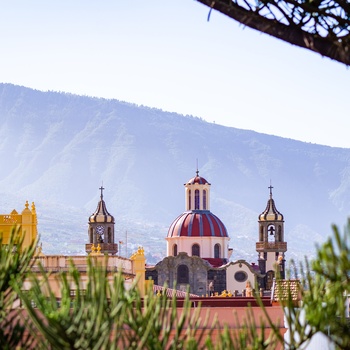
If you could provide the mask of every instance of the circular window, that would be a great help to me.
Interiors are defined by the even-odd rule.
[[[241,282],[245,282],[247,280],[248,276],[246,272],[243,271],[239,271],[235,273],[234,277],[236,281]]]

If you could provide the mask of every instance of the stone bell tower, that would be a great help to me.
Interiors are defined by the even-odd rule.
[[[258,219],[259,229],[259,240],[256,244],[256,250],[258,253],[259,258],[258,260],[261,273],[265,274],[265,278],[260,281],[260,287],[270,291],[274,277],[278,277],[274,275],[277,268],[279,272],[280,278],[285,279],[285,258],[284,254],[287,250],[287,244],[284,240],[284,217],[276,208],[274,200],[272,197],[272,185],[269,186],[270,193],[270,197],[267,203],[266,209],[260,214]]]
[[[102,254],[106,254],[115,255],[118,251],[118,246],[115,242],[114,226],[115,222],[114,218],[107,210],[105,202],[103,199],[103,191],[104,189],[102,185],[99,189],[101,192],[100,196],[100,200],[94,213],[89,217],[88,228],[88,235],[89,243],[86,244],[86,250],[87,254],[98,251]]]

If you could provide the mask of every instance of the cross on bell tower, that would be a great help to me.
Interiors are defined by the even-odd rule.
[[[103,190],[106,188],[103,187],[103,183],[100,188],[99,188],[101,192],[100,197],[102,201],[103,198]]]

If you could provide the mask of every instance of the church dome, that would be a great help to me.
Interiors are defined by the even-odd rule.
[[[176,218],[170,227],[168,233],[167,238],[175,237],[228,237],[228,234],[226,228],[220,219],[213,214],[209,211],[189,211],[185,212]]]
[[[101,192],[100,200],[98,203],[97,207],[95,211],[89,218],[89,223],[115,223],[114,218],[108,211],[106,207],[106,205],[103,199],[103,187],[100,188]]]
[[[201,185],[208,184],[210,185],[206,179],[198,175],[198,169],[197,171],[197,175],[186,182],[188,183],[184,184],[187,185],[199,184]]]
[[[259,221],[282,221],[284,220],[283,216],[277,209],[275,205],[275,203],[272,197],[272,186],[270,186],[270,197],[267,203],[267,205],[265,209],[259,216]]]

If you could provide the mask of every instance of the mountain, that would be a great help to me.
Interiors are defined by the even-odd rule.
[[[117,239],[123,241],[122,252],[126,254],[139,245],[143,245],[150,261],[156,261],[165,254],[165,239],[169,225],[185,209],[183,183],[195,175],[197,158],[201,175],[211,183],[211,211],[223,220],[231,237],[230,245],[234,250],[233,259],[244,258],[256,262],[255,243],[258,237],[257,217],[265,208],[269,195],[268,186],[272,183],[276,207],[285,217],[285,236],[288,243],[287,258],[302,259],[304,255],[312,256],[316,242],[323,242],[331,233],[331,224],[335,223],[342,227],[346,223],[350,207],[350,149],[334,148],[208,123],[197,117],[181,115],[119,101],[54,92],[43,92],[9,84],[0,84],[0,157],[2,165],[0,176],[0,212],[7,213],[13,209],[22,210],[25,200],[35,201],[39,218],[39,230],[46,254],[59,253],[84,253],[84,245],[87,240],[87,219],[96,207],[102,182],[105,188],[104,197],[109,211],[116,219]]]

